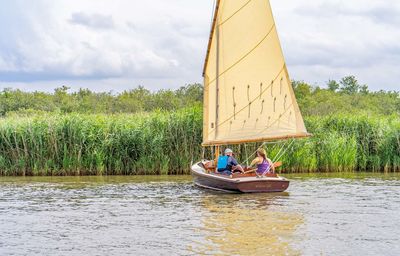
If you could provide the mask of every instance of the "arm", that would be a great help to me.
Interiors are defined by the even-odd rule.
[[[260,163],[260,161],[258,157],[256,157],[251,163],[249,167],[249,168],[253,166],[255,166],[255,165]]]
[[[232,171],[238,170],[243,173],[244,171],[242,166],[238,164],[237,160],[235,158],[231,157],[229,162],[228,164],[232,166]]]

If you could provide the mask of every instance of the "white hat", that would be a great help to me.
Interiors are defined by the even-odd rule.
[[[233,153],[232,149],[228,148],[227,148],[224,153],[225,155],[229,153]]]

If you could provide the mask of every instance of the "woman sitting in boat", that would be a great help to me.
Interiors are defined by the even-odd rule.
[[[257,166],[256,173],[259,176],[272,173],[275,173],[275,169],[274,165],[270,159],[268,158],[265,150],[261,148],[257,150],[257,157],[252,161],[250,166],[248,167],[250,168],[253,166]]]
[[[217,170],[219,174],[228,175],[232,175],[233,172],[238,171],[244,173],[243,167],[242,166],[238,164],[237,160],[234,158],[232,150],[228,148],[228,149],[225,150],[224,155],[219,157],[218,160]]]

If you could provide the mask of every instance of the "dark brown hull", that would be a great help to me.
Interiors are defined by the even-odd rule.
[[[200,163],[196,163],[198,164],[193,165],[191,169],[192,175],[194,179],[194,183],[198,186],[205,188],[216,190],[229,192],[250,193],[263,193],[282,192],[286,190],[289,186],[289,182],[287,179],[278,176],[274,177],[267,177],[259,178],[254,175],[253,176],[249,175],[245,176],[237,175],[232,178],[228,176],[213,173],[209,173],[202,167]]]

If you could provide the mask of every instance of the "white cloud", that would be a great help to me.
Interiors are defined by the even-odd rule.
[[[201,74],[208,37],[213,2],[201,0],[151,0],[147,1],[131,0],[99,0],[95,1],[61,0],[54,1],[48,0],[4,0],[0,12],[0,86],[15,87],[45,90],[64,84],[74,87],[83,86],[98,90],[113,86],[119,90],[141,84],[151,88],[175,88],[186,83],[202,81]],[[400,76],[396,67],[400,62],[400,48],[397,44],[400,40],[400,2],[396,0],[322,0],[318,1],[302,0],[271,0],[289,70],[293,79],[322,84],[330,79],[337,79],[350,74],[356,75],[362,83],[367,83],[374,90],[382,89],[397,90]]]
[[[116,0],[111,4],[107,0],[91,1],[82,1],[60,0],[56,2],[48,0],[26,1],[21,0],[16,2],[8,1],[8,7],[19,14],[3,17],[0,29],[7,36],[0,38],[0,45],[4,44],[13,51],[7,52],[0,48],[0,80],[11,85],[20,86],[24,83],[38,84],[39,80],[70,83],[84,80],[89,87],[96,89],[101,80],[107,81],[111,79],[128,80],[143,84],[139,81],[156,81],[157,86],[170,87],[183,85],[181,81],[194,82],[201,81],[201,64],[206,48],[209,20],[203,19],[204,13],[211,14],[211,4],[198,3],[193,5],[181,0],[176,0],[169,3],[159,0],[150,3],[141,1]],[[18,67],[11,74],[9,66]],[[6,23],[13,24],[11,29],[6,29]],[[2,57],[8,55],[7,60]]]
[[[334,0],[312,1],[301,0],[297,1],[281,0],[272,0],[272,6],[274,10],[278,28],[292,78],[313,83],[323,84],[330,79],[339,79],[344,76],[352,74],[356,75],[362,83],[366,83],[374,90],[386,89],[391,90],[399,90],[400,74],[396,72],[397,66],[400,62],[400,48],[398,44],[400,37],[400,32],[398,28],[400,24],[400,2],[393,0],[378,1],[374,0],[352,0],[346,1]]]

